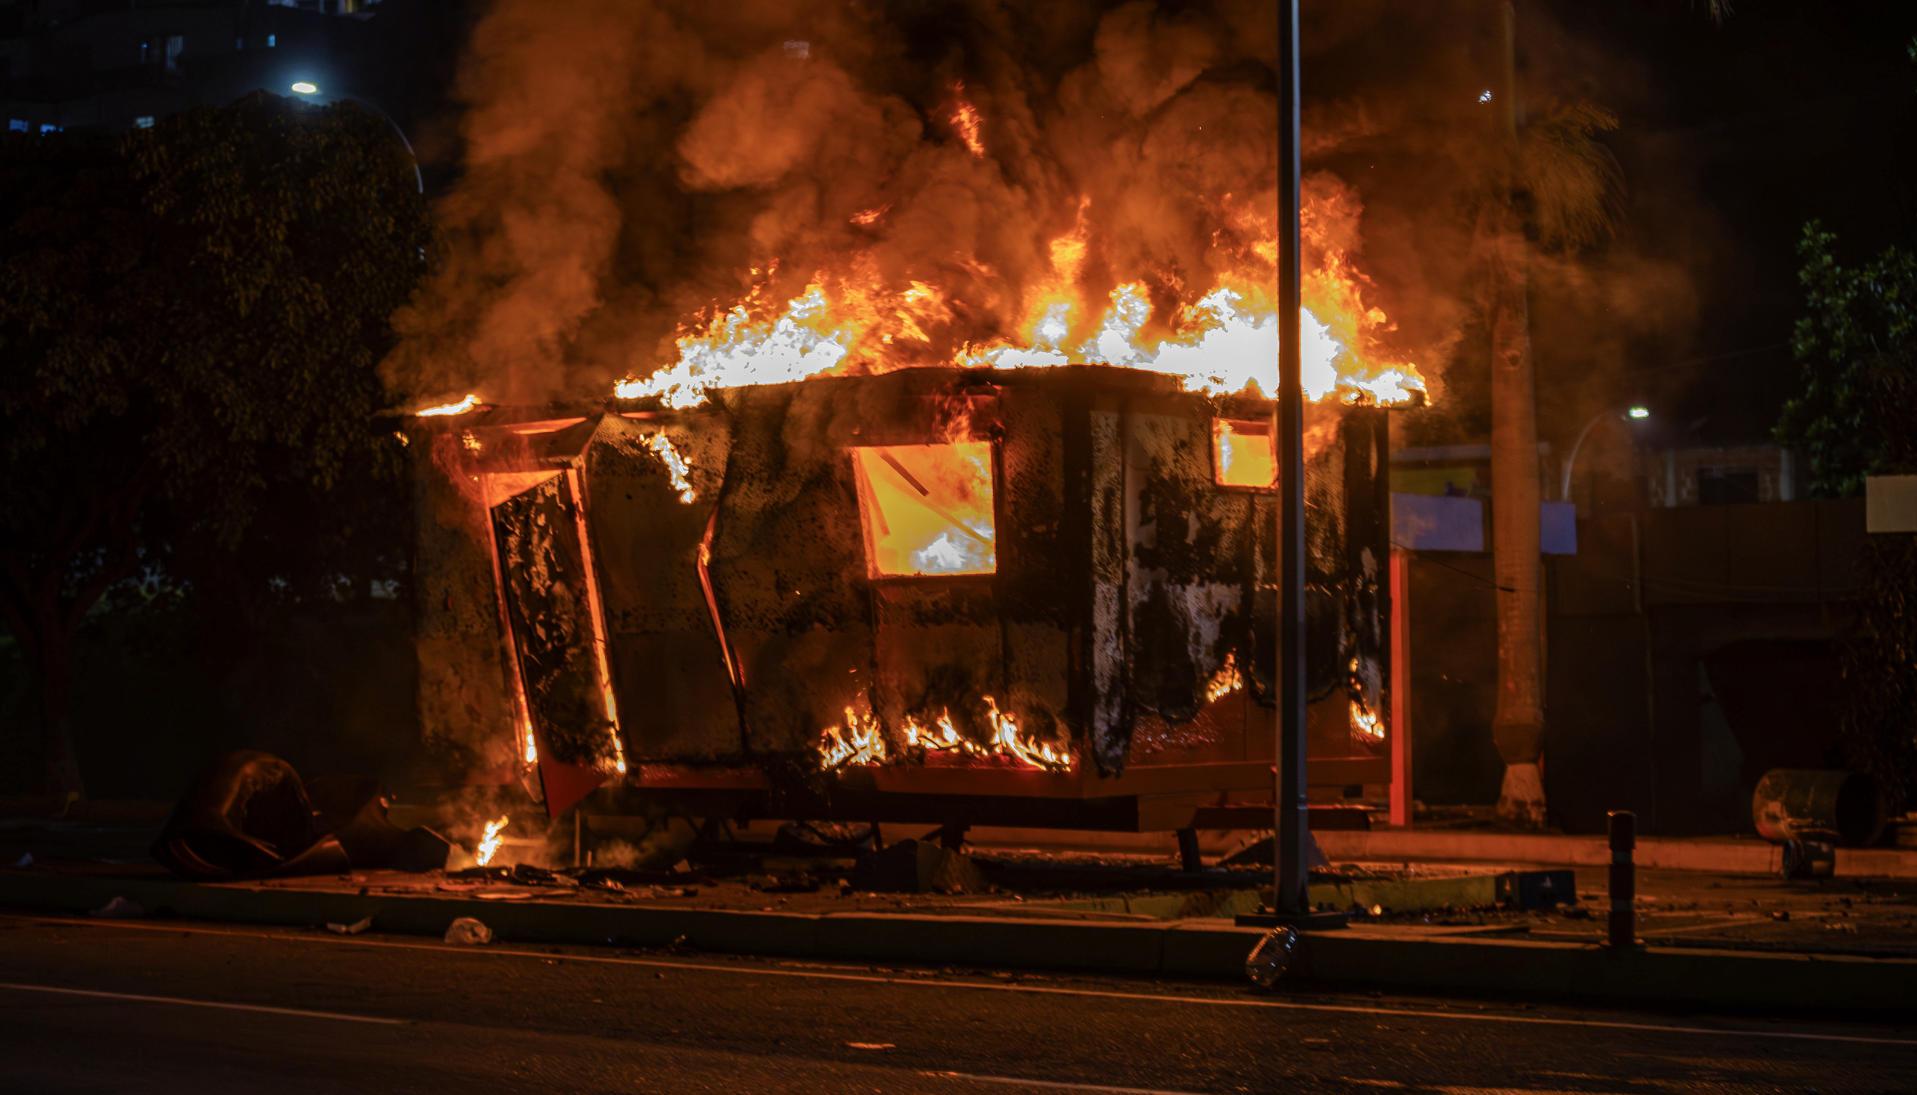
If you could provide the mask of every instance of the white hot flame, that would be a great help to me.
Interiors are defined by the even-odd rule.
[[[667,435],[662,432],[647,435],[643,442],[665,467],[681,504],[690,504],[696,501],[698,496],[689,479],[691,465],[675,448]]]
[[[414,412],[416,417],[429,417],[454,416],[466,413],[476,408],[479,404],[476,394],[469,393],[458,401],[425,408]]]
[[[482,836],[475,850],[475,862],[481,866],[489,865],[501,846],[503,831],[509,820],[508,816],[504,815],[486,823]]]

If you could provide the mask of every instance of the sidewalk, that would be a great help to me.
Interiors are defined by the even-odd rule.
[[[1600,866],[1610,863],[1605,837],[1503,832],[1489,829],[1415,828],[1360,831],[1314,830],[1312,836],[1332,862],[1490,863],[1560,866]],[[1706,837],[1638,837],[1635,860],[1640,868],[1777,877],[1782,849],[1753,835]],[[979,845],[1170,855],[1176,850],[1175,838],[1170,833],[1093,833],[981,827],[968,834]],[[1917,881],[1917,848],[1878,847],[1865,849],[1836,849],[1836,875],[1848,878],[1884,878]],[[1201,848],[1209,859],[1235,850],[1258,835],[1247,831],[1201,833]]]
[[[130,867],[0,870],[0,908],[80,916],[120,898],[145,916],[321,929],[369,919],[376,930],[439,937],[456,917],[479,918],[503,941],[681,949],[867,962],[1090,971],[1240,982],[1245,958],[1261,933],[1220,918],[1167,919],[1084,911],[1059,902],[861,895],[840,898],[835,887],[816,893],[772,894],[733,881],[621,893],[451,882],[441,876],[367,872],[350,876],[240,884],[192,884]],[[1879,958],[1657,946],[1619,953],[1583,941],[1527,939],[1500,923],[1415,925],[1385,922],[1305,936],[1284,983],[1298,988],[1357,988],[1712,1010],[1917,1014],[1917,958]]]
[[[1033,850],[1014,833],[980,832],[973,893],[866,893],[854,889],[850,853],[730,850],[690,872],[629,878],[624,888],[581,886],[578,879],[538,872],[513,880],[383,872],[217,885],[173,880],[144,858],[153,825],[110,817],[0,820],[0,909],[82,915],[121,897],[140,915],[322,929],[370,918],[377,931],[440,936],[455,917],[474,916],[507,942],[659,947],[841,960],[1067,970],[1242,981],[1243,961],[1261,932],[1232,925],[1231,914],[1255,908],[1269,879],[1268,867],[1177,869],[1176,855],[1118,851]],[[1313,876],[1312,900],[1358,911],[1352,928],[1305,937],[1285,984],[1718,1010],[1803,1011],[1883,1010],[1917,1015],[1917,885],[1886,876],[1791,884],[1774,876],[1649,868],[1639,872],[1639,932],[1651,947],[1617,954],[1599,945],[1608,899],[1602,866],[1575,867],[1575,904],[1524,912],[1495,904],[1500,871],[1526,863],[1589,862],[1591,840],[1500,833],[1322,833],[1336,876]],[[1688,851],[1705,843],[1648,841],[1639,862],[1746,865],[1758,842],[1724,841],[1737,853],[1704,859]],[[1422,855],[1447,853],[1468,864],[1418,863]]]
[[[1595,866],[1609,864],[1610,854],[1606,838],[1464,830],[1419,830],[1414,829],[1314,833],[1322,850],[1332,861],[1477,861]],[[1778,875],[1781,867],[1781,847],[1754,837],[1681,838],[1639,837],[1634,859],[1640,868],[1735,874]],[[1837,877],[1871,877],[1917,880],[1917,848],[1836,849]]]

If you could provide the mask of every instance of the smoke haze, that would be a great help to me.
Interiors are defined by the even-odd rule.
[[[1269,278],[1276,200],[1275,28],[1269,4],[1253,0],[1200,3],[740,3],[498,0],[476,27],[461,69],[463,175],[438,208],[443,250],[434,277],[396,321],[402,340],[386,369],[400,396],[429,402],[474,390],[502,404],[603,396],[621,376],[644,376],[679,359],[676,336],[703,328],[735,304],[779,305],[819,281],[831,292],[934,286],[937,300],[906,315],[878,306],[883,340],[868,339],[851,370],[949,362],[962,348],[1022,338],[1033,293],[1064,278],[1097,303],[1121,281],[1145,285],[1159,325],[1229,276]],[[1428,378],[1451,354],[1476,294],[1473,208],[1492,178],[1492,118],[1477,97],[1497,59],[1491,6],[1462,0],[1418,4],[1306,4],[1306,270],[1340,252],[1377,323],[1362,335],[1379,355],[1422,363]],[[1075,233],[1083,247],[1062,254],[1052,241]]]

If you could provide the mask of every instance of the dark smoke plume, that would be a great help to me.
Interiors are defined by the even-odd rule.
[[[1161,324],[1228,273],[1254,267],[1275,222],[1275,25],[1263,0],[1103,4],[972,0],[962,3],[710,3],[705,0],[499,0],[476,28],[461,71],[463,177],[438,208],[443,247],[434,278],[395,322],[403,338],[386,371],[397,394],[426,401],[477,391],[492,402],[602,397],[621,376],[647,374],[678,359],[674,336],[745,298],[780,303],[821,275],[901,290],[914,281],[937,287],[943,302],[886,345],[887,365],[945,362],[961,347],[1021,337],[1028,291],[1059,276],[1050,241],[1082,225],[1086,245],[1075,278],[1090,302],[1121,281],[1144,281]],[[1390,315],[1392,351],[1432,371],[1450,352],[1473,296],[1472,205],[1487,189],[1491,126],[1476,97],[1492,64],[1490,5],[1467,0],[1406,4],[1306,4],[1308,246],[1344,249],[1374,287],[1366,300]]]

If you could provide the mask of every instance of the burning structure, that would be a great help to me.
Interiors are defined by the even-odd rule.
[[[1101,827],[1186,827],[1195,807],[1270,787],[1276,472],[1267,401],[1192,393],[1150,372],[1093,366],[1019,370],[922,369],[731,388],[687,410],[632,399],[558,415],[496,408],[421,420],[418,446],[421,713],[427,735],[451,765],[496,779],[522,777],[555,813],[603,782],[678,799],[688,811],[940,821],[952,819]],[[1382,760],[1386,684],[1386,411],[1325,402],[1312,408],[1309,646],[1314,752],[1367,767]]]
[[[448,770],[468,780],[525,780],[555,813],[602,784],[678,799],[690,813],[1184,827],[1198,805],[1270,788],[1276,466],[1269,401],[1277,351],[1275,125],[1269,14],[1260,5],[1120,6],[1046,32],[1090,35],[1090,51],[1023,57],[1043,40],[976,11],[985,33],[964,45],[901,9],[724,10],[670,2],[571,9],[504,0],[476,27],[465,85],[467,172],[440,212],[448,259],[405,313],[388,375],[403,390],[449,398],[408,426],[417,473],[421,721]],[[1360,202],[1342,182],[1324,173],[1306,179],[1304,329],[1314,754],[1357,762],[1324,770],[1339,783],[1382,782],[1388,541],[1384,409],[1420,400],[1424,386],[1355,263]],[[911,61],[918,49],[956,51],[934,65]]]

